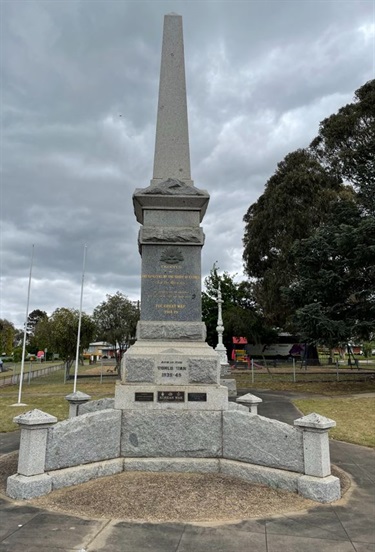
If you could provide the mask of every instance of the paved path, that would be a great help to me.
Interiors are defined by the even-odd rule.
[[[91,552],[265,552],[375,552],[375,451],[368,448],[331,441],[331,460],[351,474],[355,482],[348,498],[331,505],[320,505],[306,513],[300,513],[243,521],[235,524],[215,526],[184,524],[156,524],[93,520],[44,511],[21,503],[15,503],[0,497],[0,552],[86,551]],[[264,392],[254,392],[264,399],[259,413],[290,423],[300,414],[290,402],[291,393]],[[0,435],[0,452],[4,453],[17,448],[19,438],[16,434]]]

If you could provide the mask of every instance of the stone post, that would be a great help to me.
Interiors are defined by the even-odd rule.
[[[245,406],[249,407],[249,409],[250,413],[254,414],[258,414],[258,403],[259,405],[262,401],[263,403],[262,399],[256,396],[249,393],[235,399],[237,400],[236,401],[236,402]]]
[[[69,418],[71,418],[75,417],[79,415],[79,406],[86,403],[87,402],[91,399],[91,396],[79,391],[75,391],[77,392],[69,394],[65,397],[66,399],[69,403]]]
[[[304,463],[305,467],[305,474],[311,476],[323,478],[331,474],[330,458],[328,432],[329,429],[336,426],[336,422],[328,418],[319,415],[315,413],[310,414],[295,420],[294,425],[301,428],[303,432]]]
[[[18,467],[18,473],[8,478],[7,483],[7,494],[13,498],[23,498],[27,499],[46,494],[51,491],[51,479],[48,475],[44,473],[46,450],[48,428],[52,425],[57,422],[57,418],[37,409],[35,409],[18,416],[14,418],[14,422],[20,425],[21,433]]]

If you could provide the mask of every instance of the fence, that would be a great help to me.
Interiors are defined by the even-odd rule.
[[[375,367],[374,363],[369,364],[360,362],[350,366],[337,362],[334,364],[326,364],[320,363],[320,366],[308,366],[305,364],[294,360],[291,362],[272,361],[265,362],[252,359],[249,363],[236,364],[232,369],[234,373],[239,373],[246,374],[246,377],[251,379],[251,383],[274,380],[272,381],[299,382],[306,382],[355,381],[364,381],[375,380]]]
[[[65,366],[64,364],[55,365],[34,370],[31,370],[32,364],[29,365],[29,370],[25,369],[23,375],[23,382],[27,382],[29,383],[31,379],[43,376],[48,375],[59,370],[63,370]],[[19,384],[21,378],[21,374],[10,374],[0,379],[0,388],[8,385],[15,385]]]

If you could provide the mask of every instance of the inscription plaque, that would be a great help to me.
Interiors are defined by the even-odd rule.
[[[193,393],[188,393],[188,401],[193,402],[206,402],[207,400],[207,393],[199,393],[197,392],[195,393],[191,392]]]
[[[187,362],[185,358],[178,356],[173,357],[171,356],[161,356],[156,358],[156,384],[179,385],[184,385],[188,383],[188,375]]]
[[[135,392],[135,401],[138,402],[153,402],[154,398],[154,393],[152,392]]]
[[[158,399],[157,397],[158,402],[184,402],[185,398],[185,392],[179,391],[158,391]]]

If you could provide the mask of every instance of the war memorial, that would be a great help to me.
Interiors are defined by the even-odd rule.
[[[296,420],[294,426],[257,415],[257,405],[260,400],[251,395],[242,398],[241,403],[228,401],[228,386],[221,384],[222,366],[221,355],[206,343],[205,327],[201,315],[201,258],[204,236],[201,224],[209,203],[209,192],[195,186],[191,177],[182,24],[181,15],[165,15],[153,177],[149,186],[136,189],[133,198],[135,215],[140,226],[138,242],[142,261],[141,286],[141,318],[138,324],[136,343],[128,349],[122,361],[121,380],[117,382],[114,399],[90,401],[90,397],[79,392],[69,395],[70,418],[61,422],[41,410],[33,410],[14,418],[22,430],[17,474],[8,477],[7,492],[11,498],[27,499],[46,494],[54,490],[124,471],[145,471],[219,473],[288,490],[319,502],[330,502],[340,498],[340,481],[331,474],[328,431],[336,423],[315,413]]]

